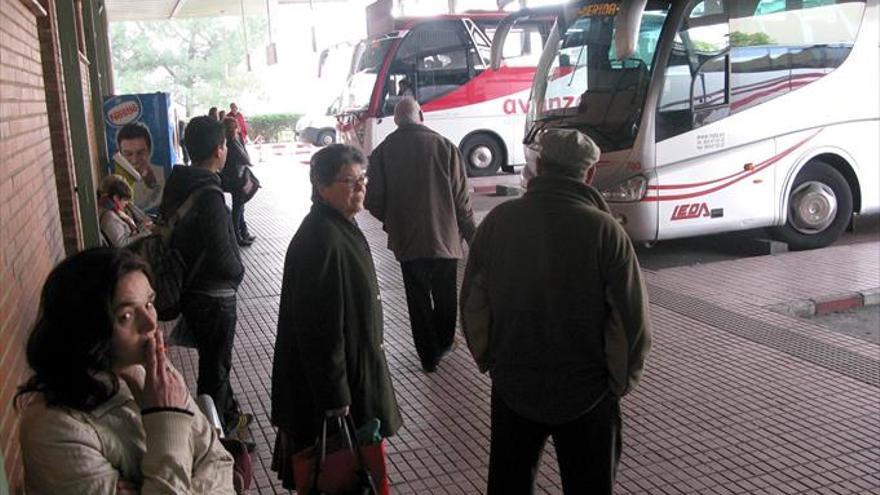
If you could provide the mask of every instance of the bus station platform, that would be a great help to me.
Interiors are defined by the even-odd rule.
[[[874,302],[880,282],[880,244],[877,240],[816,250],[646,271],[655,342],[639,387],[622,401],[624,444],[616,494],[714,494],[755,493],[880,494],[880,349],[876,343],[833,331],[784,310],[807,300],[826,300],[840,294],[860,294],[864,303]],[[404,424],[399,434],[388,442],[390,485],[394,494],[479,494],[485,491],[489,454],[489,378],[479,373],[459,332],[457,349],[431,374],[423,373],[412,344],[400,267],[389,250],[380,224],[365,211],[357,218],[370,243],[384,300],[386,352]],[[246,218],[257,242],[242,251],[248,271],[239,293],[239,315],[232,380],[243,409],[256,415],[251,430],[256,444],[253,494],[286,493],[270,469],[275,433],[269,421],[271,368],[283,263],[287,246],[310,205],[307,167],[297,156],[260,163],[254,170],[264,187],[247,206]],[[548,443],[538,477],[536,493],[562,494],[552,446]],[[190,349],[172,348],[172,359],[185,375],[191,390],[195,390],[196,353]],[[478,193],[473,196],[478,220],[501,199]]]

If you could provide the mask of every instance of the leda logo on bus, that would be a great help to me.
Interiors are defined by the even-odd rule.
[[[690,219],[702,217],[709,217],[711,214],[707,204],[704,201],[703,203],[683,204],[677,205],[673,211],[671,218],[672,221]]]
[[[619,3],[600,3],[598,4],[593,4],[585,6],[578,11],[578,17],[588,17],[609,16],[613,16],[617,14],[620,8]]]
[[[141,113],[141,106],[138,100],[128,100],[117,104],[107,111],[107,118],[109,123],[114,126],[122,126],[133,121],[137,120]]]

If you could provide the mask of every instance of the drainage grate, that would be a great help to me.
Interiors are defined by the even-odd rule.
[[[675,292],[652,284],[648,284],[651,303],[745,339],[768,347],[836,372],[875,387],[880,387],[880,362],[850,351],[811,338],[775,325],[728,310],[700,299]]]

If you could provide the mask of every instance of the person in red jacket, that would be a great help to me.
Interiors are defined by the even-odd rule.
[[[248,126],[246,120],[244,116],[239,110],[236,103],[232,102],[230,105],[230,110],[226,116],[234,118],[238,122],[239,132],[241,138],[241,142],[247,144]]]

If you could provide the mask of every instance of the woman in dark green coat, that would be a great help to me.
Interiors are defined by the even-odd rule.
[[[272,376],[272,423],[279,431],[272,465],[288,488],[293,488],[290,459],[293,454],[314,444],[324,417],[350,414],[358,427],[375,417],[381,421],[380,433],[384,437],[393,436],[402,424],[384,353],[382,306],[375,271],[367,241],[353,217],[362,209],[367,183],[363,168],[366,159],[356,148],[343,145],[331,145],[315,154],[311,161],[310,177],[313,188],[313,206],[289,245],[285,262]]]

